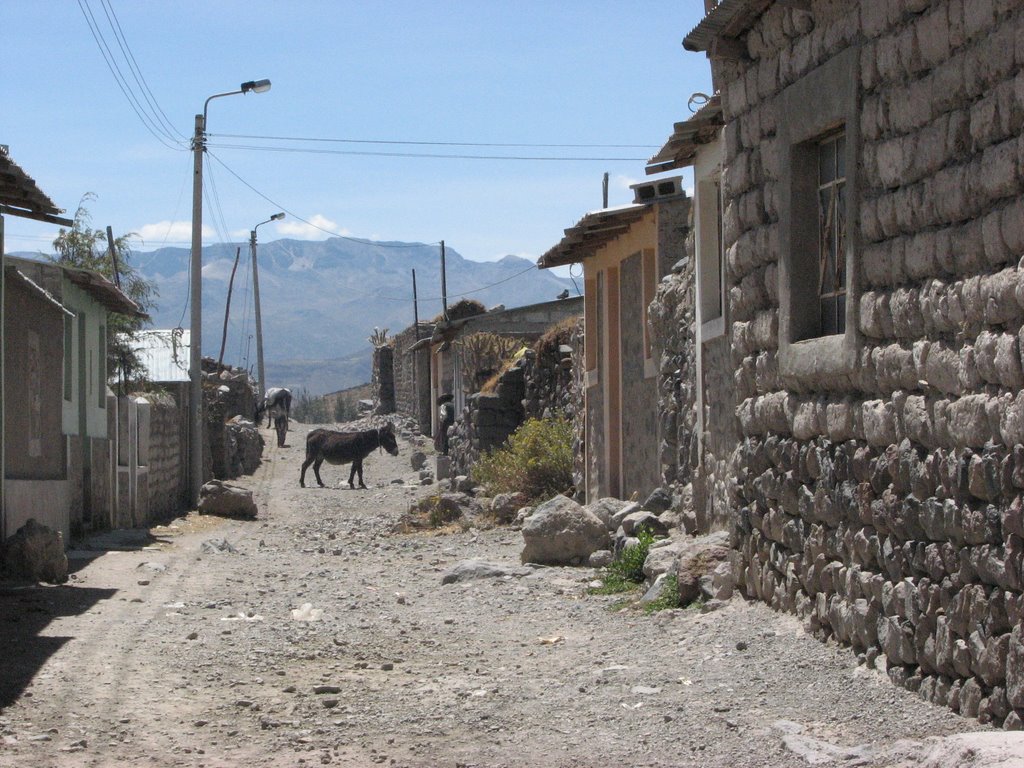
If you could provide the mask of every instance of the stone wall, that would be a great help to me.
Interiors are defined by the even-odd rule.
[[[393,337],[394,356],[392,361],[395,411],[401,415],[415,419],[422,434],[430,435],[431,430],[430,369],[430,351],[427,347],[411,352],[407,351],[418,340],[429,337],[434,325],[421,323],[418,334],[416,326],[410,326]]]
[[[694,288],[695,274],[693,254],[693,237],[691,233],[685,240],[685,253],[661,282],[649,310],[649,317],[656,355],[659,361],[659,404],[661,441],[659,461],[663,485],[676,495],[688,497],[693,495],[692,483],[701,481],[695,474],[698,462],[696,436],[696,372]],[[683,511],[690,521],[686,528],[692,533],[698,529],[689,504]],[[692,504],[693,510],[700,508],[702,499],[699,495]]]
[[[738,485],[735,542],[743,554],[742,588],[779,609],[797,612],[816,633],[850,644],[872,658],[884,653],[890,678],[935,703],[1012,728],[1021,728],[1024,711],[1024,639],[1021,634],[1024,545],[1024,402],[1021,357],[1024,286],[1019,261],[1024,254],[1024,138],[1024,9],[1019,1],[947,0],[866,3],[814,0],[811,14],[772,4],[744,38],[752,61],[722,69],[725,118],[725,238],[740,436],[734,469]],[[779,358],[780,296],[779,262],[784,183],[782,90],[856,45],[858,124],[846,127],[856,141],[858,182],[849,188],[860,214],[848,224],[856,256],[853,289],[852,365],[834,367],[821,359],[803,370],[783,370]]]
[[[514,366],[504,373],[492,393],[472,395],[452,428],[450,451],[455,474],[467,474],[483,451],[499,446],[527,419],[561,417],[573,422],[577,436],[573,451],[579,459],[583,420],[582,397],[582,378],[583,322],[582,318],[569,323],[564,323],[535,343]],[[576,488],[582,488],[582,460],[576,468]]]
[[[374,347],[372,363],[372,389],[375,406],[374,412],[379,415],[394,413],[396,406],[395,380],[394,376],[393,363],[395,355],[393,347],[389,346]]]
[[[524,368],[517,364],[503,374],[492,392],[472,394],[467,400],[465,407],[450,430],[449,452],[453,474],[468,474],[474,463],[484,452],[502,445],[524,420],[523,402],[525,394]]]
[[[149,501],[148,506],[150,516],[154,520],[161,519],[188,508],[189,494],[187,456],[188,414],[187,403],[188,393],[185,385],[177,385],[174,395],[146,395],[146,399],[151,401],[149,420],[149,442],[146,460]]]

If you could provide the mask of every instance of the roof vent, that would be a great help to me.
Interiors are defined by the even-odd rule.
[[[682,186],[682,176],[677,176],[649,182],[635,184],[630,187],[634,192],[634,203],[641,204],[646,204],[669,198],[686,196]]]

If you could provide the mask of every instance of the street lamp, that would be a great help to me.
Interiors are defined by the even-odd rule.
[[[251,232],[250,245],[252,262],[253,284],[255,307],[255,318],[257,353],[258,393],[262,397],[266,391],[266,385],[264,365],[263,345],[257,256],[257,228],[262,225],[285,218],[285,212],[280,212],[273,215],[267,220],[256,224]]]
[[[198,505],[203,476],[203,428],[202,409],[201,332],[202,313],[201,300],[202,236],[202,185],[203,153],[205,149],[206,121],[209,102],[217,98],[250,92],[261,93],[268,91],[272,85],[269,79],[248,81],[241,84],[239,90],[215,94],[206,99],[202,114],[195,115],[195,130],[192,145],[194,165],[193,174],[193,196],[190,293],[191,297],[190,330],[190,394],[189,413],[190,435],[190,480],[192,505]]]

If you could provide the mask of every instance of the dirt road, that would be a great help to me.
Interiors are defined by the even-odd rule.
[[[522,536],[509,528],[473,529],[442,535],[392,533],[394,525],[411,501],[435,489],[421,486],[408,458],[415,447],[400,439],[400,456],[372,453],[364,465],[369,491],[347,490],[347,468],[323,467],[326,489],[297,486],[306,427],[295,423],[286,448],[277,448],[268,430],[264,463],[255,476],[238,481],[252,489],[261,509],[255,522],[189,516],[145,536],[121,533],[95,539],[93,552],[73,551],[74,578],[66,587],[0,588],[0,766],[26,768],[85,766],[290,766],[310,764],[424,766],[804,766],[829,759],[832,765],[917,765],[930,737],[983,728],[891,685],[883,674],[863,667],[850,650],[822,643],[804,634],[796,620],[737,598],[718,612],[672,611],[651,615],[615,608],[618,598],[588,596],[591,568],[518,568]],[[513,575],[441,585],[444,572],[471,557],[508,565]]]

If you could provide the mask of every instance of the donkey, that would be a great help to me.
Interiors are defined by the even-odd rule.
[[[287,421],[290,414],[290,409],[292,398],[291,392],[286,388],[275,387],[267,390],[263,399],[258,403],[255,414],[255,422],[259,423],[263,414],[266,413],[268,418],[267,428],[271,427],[276,417],[283,415],[285,419],[285,431],[287,431]]]
[[[359,487],[365,489],[362,464],[364,458],[373,450],[379,448],[393,455],[399,455],[393,424],[389,423],[385,427],[357,432],[344,432],[319,428],[312,431],[306,437],[306,458],[301,467],[300,480],[300,487],[305,487],[304,479],[307,468],[312,464],[315,477],[319,486],[324,488],[319,469],[324,460],[331,464],[340,465],[351,462],[352,466],[349,479],[349,487],[355,489],[353,481],[357,472],[359,477]]]

